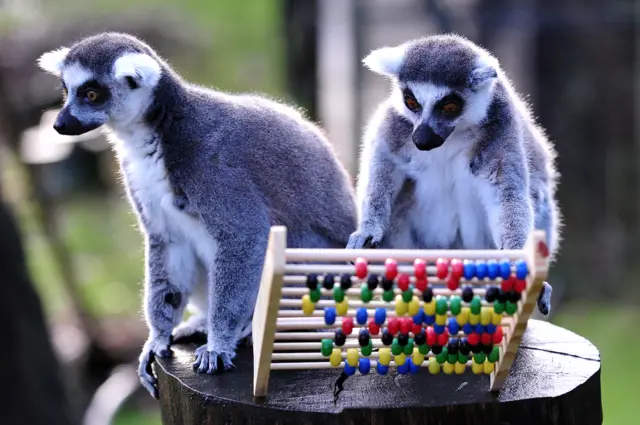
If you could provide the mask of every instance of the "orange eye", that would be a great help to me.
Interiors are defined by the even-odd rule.
[[[442,111],[445,115],[449,115],[449,116],[458,114],[460,110],[460,106],[458,103],[454,102],[448,102],[442,106]]]
[[[420,104],[416,101],[416,99],[412,97],[406,96],[405,99],[405,104],[409,110],[414,111],[418,110],[420,108]]]
[[[95,101],[98,97],[98,93],[92,90],[88,90],[85,95],[87,99],[91,102]]]

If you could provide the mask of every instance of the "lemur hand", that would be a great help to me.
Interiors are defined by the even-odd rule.
[[[156,356],[158,357],[165,358],[171,357],[173,353],[169,347],[170,343],[170,337],[162,337],[150,338],[145,344],[139,359],[139,364],[138,373],[141,383],[154,398],[158,399],[157,378],[153,375],[152,364]]]
[[[358,230],[351,234],[347,244],[346,249],[377,248],[383,237],[383,229],[376,226],[368,226]]]

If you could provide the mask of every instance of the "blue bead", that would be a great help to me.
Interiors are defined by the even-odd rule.
[[[496,330],[496,325],[495,325],[491,323],[487,325],[486,328],[487,333],[492,334],[494,334]]]
[[[448,319],[448,329],[450,334],[453,335],[457,334],[459,331],[460,327],[455,318],[453,317],[452,317]]]
[[[361,358],[360,360],[359,358],[358,368],[359,372],[364,375],[369,373],[371,367],[370,360],[369,358]]]
[[[424,317],[425,314],[423,310],[419,310],[419,312],[415,315],[413,317],[413,323],[417,325],[419,325],[423,323]]]
[[[409,370],[411,374],[417,374],[420,370],[420,366],[413,364],[412,359],[407,359],[407,363],[409,363]]]
[[[470,323],[467,323],[463,325],[463,329],[464,333],[468,335],[472,333],[473,332],[475,328],[474,326],[469,324]]]
[[[375,311],[374,320],[377,325],[382,325],[386,320],[386,310],[385,308],[377,307]]]
[[[488,278],[492,280],[494,280],[498,277],[499,271],[499,269],[498,264],[496,260],[488,260],[487,263],[487,270]]]
[[[361,307],[357,309],[356,315],[356,319],[358,324],[363,325],[367,322],[367,318],[368,316],[366,308],[362,307]]]
[[[488,272],[488,268],[486,263],[482,261],[478,261],[477,263],[476,261],[476,277],[479,279],[485,279],[487,276]]]
[[[326,307],[324,310],[325,323],[328,325],[332,325],[335,323],[336,317],[336,309],[333,307]]]
[[[356,367],[352,366],[350,366],[345,360],[344,369],[344,373],[348,376],[350,376],[354,374],[356,370]]]
[[[379,375],[386,375],[388,372],[388,366],[386,365],[382,365],[381,363],[377,363],[376,370]]]
[[[400,374],[407,374],[409,371],[409,367],[410,359],[407,359],[404,364],[397,367],[397,372]]]
[[[478,323],[475,327],[475,331],[477,334],[481,334],[484,333],[485,330],[483,325],[479,324]]]
[[[444,325],[434,325],[433,327],[436,334],[440,334],[444,333],[445,327]]]
[[[470,280],[474,278],[476,274],[476,266],[474,262],[470,260],[464,260],[463,277],[464,275],[465,280]]]
[[[424,319],[423,319],[425,324],[428,325],[433,325],[435,322],[435,316],[433,315],[426,315],[425,313]]]
[[[500,276],[504,279],[508,279],[511,275],[511,265],[509,261],[508,260],[504,260],[500,262]]]
[[[517,279],[522,280],[526,278],[528,274],[528,270],[526,262],[524,260],[520,260],[516,262],[516,275]]]

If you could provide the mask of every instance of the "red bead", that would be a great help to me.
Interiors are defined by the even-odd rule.
[[[400,319],[400,333],[404,334],[408,334],[410,331],[413,323],[411,318],[405,317]]]
[[[415,284],[416,289],[417,289],[422,292],[426,290],[428,283],[427,279],[423,278],[417,278]]]
[[[492,340],[492,335],[488,333],[484,332],[480,337],[480,342],[481,340],[482,344],[487,345],[491,344]]]
[[[380,330],[380,326],[379,325],[375,323],[375,319],[373,318],[371,318],[368,325],[370,335],[376,335],[378,334]]]
[[[541,241],[540,241],[538,245],[538,252],[543,258],[547,258],[549,255],[549,250],[545,242]]]
[[[388,322],[388,330],[391,335],[395,336],[399,331],[399,322],[397,318],[390,318]]]
[[[479,344],[480,340],[480,336],[477,333],[473,332],[467,336],[467,340],[468,342],[471,346],[475,346]]]
[[[503,292],[507,292],[511,291],[514,287],[515,285],[516,279],[514,276],[510,276],[508,279],[502,280],[501,284],[501,288]]]
[[[345,335],[349,335],[352,333],[354,324],[353,322],[353,318],[349,317],[347,317],[342,319],[342,330]]]
[[[445,328],[444,332],[438,335],[437,338],[437,344],[441,346],[444,346],[448,344],[449,336],[449,334],[447,328]]]
[[[497,330],[493,333],[492,338],[494,344],[500,344],[503,338],[503,333],[502,326],[497,326],[496,329]]]
[[[451,276],[455,276],[458,280],[459,279],[463,276],[464,272],[464,265],[462,261],[458,259],[454,259],[452,260],[451,261]]]
[[[358,278],[363,279],[368,275],[367,271],[368,267],[367,262],[364,258],[358,257],[355,261],[355,273]]]
[[[436,262],[436,275],[439,279],[443,280],[447,277],[448,273],[448,261],[444,259],[440,258],[438,258]]]
[[[421,279],[426,278],[426,263],[424,260],[420,259],[416,259],[415,261],[414,259],[414,274],[417,279]]]
[[[459,285],[459,278],[457,278],[452,275],[447,279],[447,285],[448,289],[453,291],[457,289]]]
[[[427,345],[432,346],[436,344],[437,340],[437,336],[432,326],[428,326],[426,330],[426,337]]]
[[[398,268],[397,261],[393,259],[387,259],[385,262],[385,276],[388,280],[392,280],[396,278],[398,274]]]
[[[515,283],[514,288],[517,292],[521,292],[525,289],[527,284],[526,280],[516,280]]]
[[[411,331],[414,335],[414,336],[420,333],[422,329],[422,326],[414,323],[412,323]]]
[[[410,279],[409,275],[405,274],[400,274],[398,277],[397,281],[397,285],[400,290],[404,292],[408,290],[409,289]]]

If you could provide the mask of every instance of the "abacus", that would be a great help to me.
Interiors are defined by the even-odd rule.
[[[469,368],[473,374],[490,374],[490,391],[498,391],[505,381],[548,271],[548,252],[543,231],[533,231],[523,250],[473,250],[305,249],[286,247],[286,227],[274,226],[271,230],[258,297],[253,318],[254,397],[266,397],[270,372],[280,370],[341,368],[346,375],[367,374],[372,371],[384,375],[393,366],[398,374],[417,373],[424,367],[431,373],[464,374]]]

